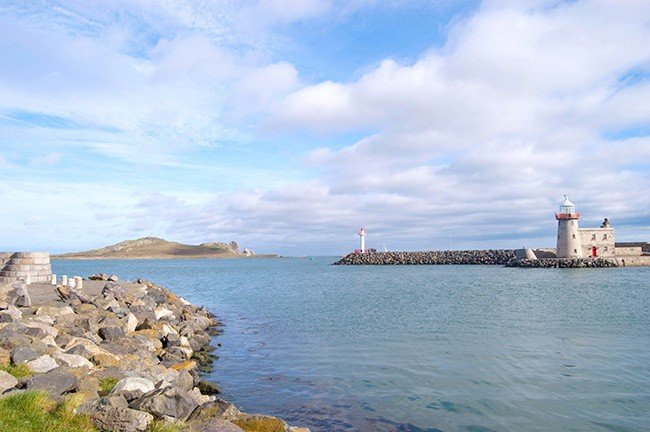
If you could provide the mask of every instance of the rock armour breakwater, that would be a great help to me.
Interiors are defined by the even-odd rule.
[[[494,249],[494,250],[438,251],[404,252],[383,252],[359,254],[360,253],[353,253],[349,254],[340,260],[334,263],[334,265],[505,265],[515,259],[515,250]]]
[[[513,260],[505,265],[509,267],[536,268],[600,268],[619,267],[614,259],[605,259],[601,258],[593,259],[575,258],[577,259],[539,259],[535,260],[527,259]]]
[[[12,282],[10,290],[0,290],[0,324],[0,399],[25,390],[44,391],[54,400],[75,393],[82,403],[75,412],[88,416],[99,431],[144,432],[152,429],[152,422],[171,423],[186,432],[209,432],[218,431],[239,432],[265,430],[284,432],[309,432],[306,428],[289,427],[283,420],[274,417],[242,413],[232,404],[216,397],[219,387],[203,379],[199,372],[209,367],[213,358],[210,342],[218,322],[212,314],[204,308],[195,306],[166,289],[148,281],[140,280],[135,283],[124,283],[87,280],[82,291],[62,285],[36,284],[27,287],[23,281]],[[17,378],[4,371],[20,367],[27,368],[29,376]],[[17,301],[25,296],[28,301]]]

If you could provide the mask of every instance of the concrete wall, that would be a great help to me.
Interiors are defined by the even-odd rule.
[[[597,247],[597,257],[604,257],[602,258],[613,257],[616,255],[614,229],[610,227],[611,228],[585,228],[579,229],[582,251],[582,256],[586,258],[592,256],[592,247]]]
[[[29,276],[32,283],[43,282],[49,282],[51,277],[51,267],[49,253],[41,252],[27,252],[5,253],[0,252],[0,283],[18,280],[25,280]]]
[[[558,220],[557,249],[557,258],[579,258],[583,257],[583,249],[581,246],[581,240],[579,232],[578,221],[577,219],[572,219],[568,220]]]

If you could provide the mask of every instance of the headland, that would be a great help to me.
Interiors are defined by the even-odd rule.
[[[54,255],[52,257],[58,259],[182,259],[215,258],[223,259],[228,258],[265,257],[278,257],[274,254],[268,254],[260,255],[247,248],[241,249],[236,241],[232,241],[228,243],[220,242],[210,242],[197,245],[184,244],[155,237],[145,237],[138,239],[125,241],[98,249]]]

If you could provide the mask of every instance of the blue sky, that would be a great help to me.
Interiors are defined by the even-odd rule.
[[[21,2],[0,1],[0,187],[5,205],[0,208],[0,249],[68,251],[99,247],[133,237],[156,236],[188,243],[235,240],[257,251],[287,254],[341,254],[356,247],[356,229],[366,226],[369,246],[396,249],[431,249],[447,247],[450,226],[455,248],[553,246],[555,225],[552,214],[566,192],[580,206],[586,226],[609,216],[620,240],[648,240],[650,232],[650,103],[650,5],[643,1],[523,1],[379,0],[115,1],[99,4],[82,0]]]

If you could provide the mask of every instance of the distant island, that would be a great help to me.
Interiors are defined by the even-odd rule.
[[[189,245],[154,237],[146,237],[133,240],[128,240],[109,246],[92,250],[54,255],[51,257],[58,259],[163,259],[186,258],[232,258],[255,257],[278,257],[274,254],[257,255],[251,250],[246,248],[240,251],[239,245],[234,240],[229,243],[216,242],[204,243],[197,245]]]

